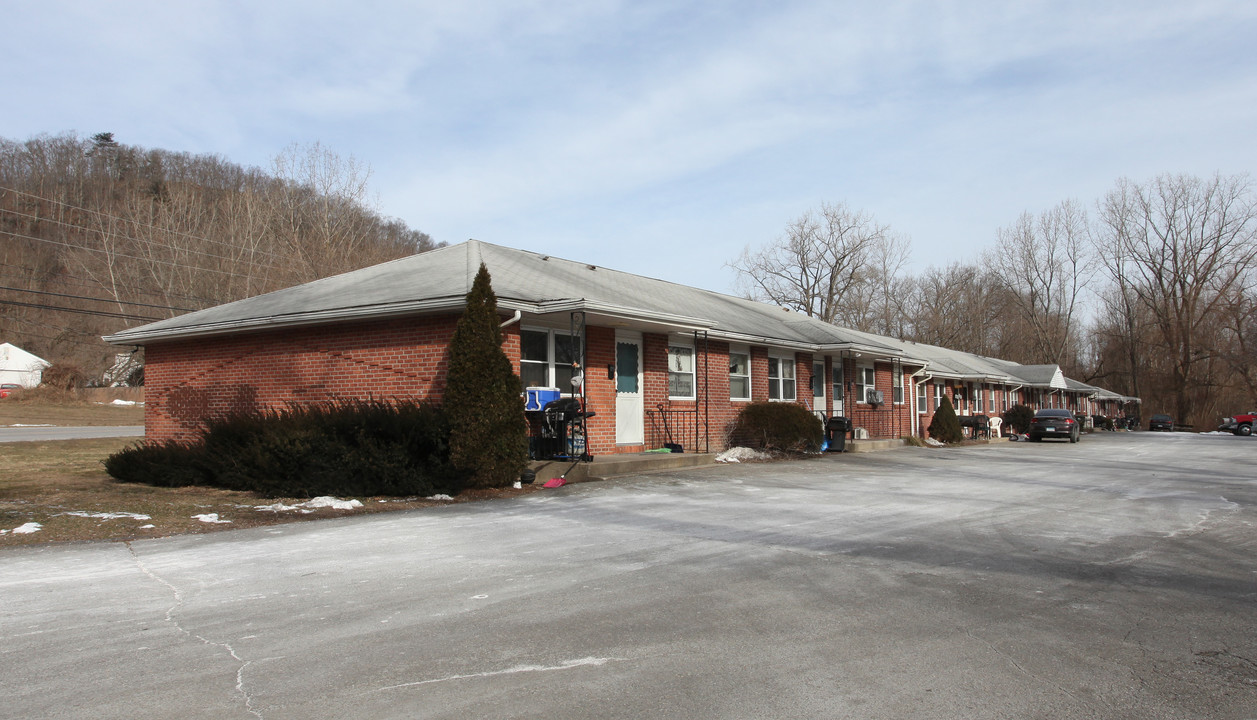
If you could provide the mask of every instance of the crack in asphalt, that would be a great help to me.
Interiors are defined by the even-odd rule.
[[[587,666],[600,666],[610,662],[622,661],[622,658],[585,657],[571,660],[567,660],[553,666],[529,665],[519,665],[499,670],[456,675],[393,685],[378,688],[373,692],[378,692],[457,680],[490,677],[522,673],[545,672],[564,670]]]
[[[131,542],[127,541],[125,544],[137,568],[151,579],[169,589],[173,595],[175,602],[166,610],[164,619],[184,635],[197,640],[206,645],[223,649],[240,664],[237,670],[235,689],[243,699],[246,711],[262,720],[263,714],[253,707],[252,698],[245,686],[244,672],[252,663],[241,658],[230,644],[211,640],[191,632],[182,626],[174,616],[184,606],[183,592],[176,586],[149,569],[134,550]]]

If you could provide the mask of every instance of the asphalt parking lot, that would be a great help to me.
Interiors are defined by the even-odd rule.
[[[1080,443],[1013,443],[940,450],[918,448],[781,463],[722,466],[572,486],[506,501],[148,541],[13,549],[0,554],[0,716],[16,718],[1053,718],[1257,718],[1257,438],[1140,432],[1090,434]]]

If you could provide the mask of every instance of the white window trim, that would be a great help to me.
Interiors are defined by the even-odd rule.
[[[929,405],[928,390],[929,382],[914,381],[917,406],[917,414],[922,415],[927,414]]]
[[[905,405],[907,400],[906,391],[906,377],[901,364],[896,363],[892,367],[892,401],[894,405]],[[894,401],[894,392],[896,388],[896,378],[898,381],[898,386],[900,398],[898,401]]]
[[[557,356],[555,335],[562,335],[568,337],[574,337],[569,330],[535,326],[521,326],[521,331],[545,333],[547,337],[547,360],[543,363],[539,361],[531,361],[523,359],[522,348],[520,355],[520,375],[525,363],[529,365],[546,365],[546,387],[557,388],[564,395],[571,395],[579,393],[579,389],[572,386],[568,382],[566,387],[559,384],[556,375]]]
[[[769,360],[776,360],[778,364],[778,374],[775,379],[771,372],[771,362],[768,377],[769,394],[768,401],[773,402],[797,402],[798,396],[798,381],[797,362],[793,354],[781,354],[769,352]],[[783,382],[788,379],[792,383],[793,391],[791,397],[786,397],[783,390]],[[785,378],[781,373],[782,363],[789,363],[792,369],[792,374],[790,378]],[[776,384],[781,397],[775,398],[771,397],[774,380]]]
[[[735,354],[743,355],[747,358],[746,367],[746,375],[734,375],[730,372],[730,378],[737,377],[741,378],[745,377],[747,381],[747,395],[744,397],[733,397],[730,391],[730,402],[751,402],[753,398],[753,370],[752,355],[749,346],[731,346],[729,350],[730,357]]]
[[[668,345],[668,368],[667,366],[669,398],[671,400],[692,401],[697,399],[696,369],[697,361],[695,349],[692,340],[688,342],[673,338],[669,338]],[[691,367],[688,373],[681,371],[673,371],[671,367],[672,352],[673,348],[689,350],[690,363]],[[671,395],[671,378],[673,374],[681,375],[688,374],[690,378],[691,395]]]
[[[856,403],[868,405],[867,394],[869,389],[876,389],[876,371],[874,365],[856,365]],[[864,384],[866,370],[872,372],[873,378],[872,384]]]

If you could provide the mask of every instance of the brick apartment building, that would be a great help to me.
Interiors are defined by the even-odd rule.
[[[880,439],[923,434],[945,393],[961,415],[996,415],[1014,404],[1068,408],[1082,414],[1117,415],[1138,401],[1067,379],[1056,365],[1027,366],[837,327],[783,308],[586,264],[473,241],[126,330],[105,338],[110,344],[145,347],[146,438],[156,440],[193,438],[204,418],[231,412],[350,398],[442,398],[449,341],[480,263],[489,269],[502,318],[504,347],[526,386],[556,388],[562,395],[578,397],[593,415],[586,423],[589,454],[636,452],[672,443],[704,452],[724,449],[733,420],[749,401],[799,402],[820,415],[850,417],[858,434]]]

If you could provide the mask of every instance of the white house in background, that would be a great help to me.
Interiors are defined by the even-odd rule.
[[[43,370],[51,365],[49,362],[15,346],[7,342],[0,344],[0,384],[18,384],[25,388],[35,388],[41,383]]]

